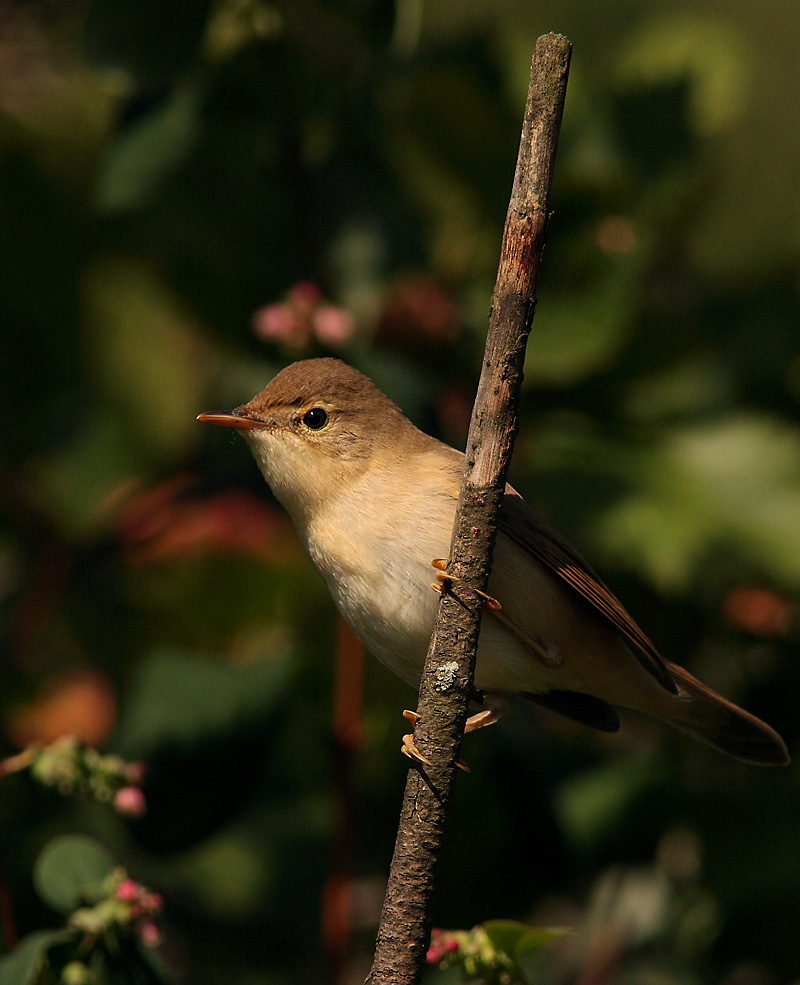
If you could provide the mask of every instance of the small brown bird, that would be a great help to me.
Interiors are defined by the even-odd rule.
[[[369,650],[414,687],[418,686],[439,600],[431,588],[431,560],[447,556],[463,467],[463,455],[417,429],[369,379],[339,360],[325,358],[296,362],[279,373],[258,396],[233,411],[201,414],[197,420],[241,429],[269,486],[291,516],[311,559],[325,580],[338,609]],[[508,485],[500,515],[489,593],[502,607],[484,611],[474,680],[486,709],[471,718],[468,729],[498,720],[506,694],[517,694],[600,730],[617,731],[620,725],[614,704],[649,714],[738,759],[757,764],[785,764],[789,760],[784,742],[772,728],[706,687],[684,669],[663,659],[624,608],[576,551]]]

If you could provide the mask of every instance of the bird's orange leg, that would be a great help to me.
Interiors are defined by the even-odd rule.
[[[428,766],[432,765],[430,761],[422,755],[415,743],[413,733],[403,735],[402,739],[401,752],[409,758],[415,760]],[[421,718],[416,712],[409,710],[403,710],[403,717],[411,723],[413,728]]]
[[[507,703],[503,695],[491,693],[484,695],[484,706],[481,710],[468,718],[464,730],[465,734],[490,725],[500,721],[506,711]]]
[[[465,734],[498,722],[504,715],[506,708],[506,700],[499,694],[489,694],[484,697],[484,708],[467,719],[464,730]],[[422,755],[415,743],[413,734],[409,733],[403,736],[401,748],[402,753],[408,757],[429,766],[431,765],[430,761]],[[404,710],[403,715],[414,727],[419,722],[420,716],[414,711]],[[469,768],[463,760],[459,759],[456,766],[469,773]]]
[[[464,734],[492,724],[500,720],[505,710],[505,702],[500,695],[488,695],[489,700],[484,700],[486,707],[468,718],[465,724]],[[445,569],[450,559],[433,559],[430,564],[437,569],[437,581],[430,586],[441,595],[444,590],[444,582],[449,581],[461,581],[459,577],[447,573]],[[426,765],[431,765],[429,760],[422,755],[415,743],[413,734],[405,734],[402,740],[401,751],[408,757]],[[485,600],[486,607],[493,611],[499,611],[502,607],[496,599],[477,589],[472,589]],[[406,709],[402,714],[414,727],[421,717],[415,712]],[[469,767],[460,759],[456,765],[469,773]]]
[[[441,595],[444,590],[444,582],[449,581],[453,582],[462,580],[458,577],[447,573],[445,569],[450,559],[435,559],[431,561],[431,565],[438,570],[436,577],[438,582],[431,584],[432,589]],[[499,611],[502,607],[498,601],[481,590],[473,589],[477,595],[483,598],[487,607],[493,611]]]

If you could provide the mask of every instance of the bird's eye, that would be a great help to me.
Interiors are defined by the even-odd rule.
[[[324,427],[328,420],[328,414],[323,408],[315,407],[306,412],[302,419],[305,426],[312,430],[319,430]]]

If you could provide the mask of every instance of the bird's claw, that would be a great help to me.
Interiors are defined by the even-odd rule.
[[[413,734],[405,734],[402,739],[401,752],[409,758],[419,762],[427,766],[433,765],[427,758],[423,756],[415,743]],[[403,717],[407,720],[414,726],[419,722],[420,717],[416,712],[408,710],[403,710]],[[459,768],[466,772],[471,772],[470,769],[464,761],[460,757],[456,764]]]
[[[450,559],[435,559],[431,561],[431,565],[438,570],[436,577],[438,583],[432,583],[431,588],[439,594],[444,594],[444,581],[461,581],[460,577],[446,573],[446,566]],[[477,595],[483,599],[488,609],[492,611],[499,611],[503,608],[497,599],[478,589],[473,589]]]
[[[413,733],[404,734],[402,738],[401,752],[409,758],[428,766],[432,765],[431,761],[424,756],[415,744]],[[414,712],[404,711],[403,714],[408,720],[415,724],[419,717]]]

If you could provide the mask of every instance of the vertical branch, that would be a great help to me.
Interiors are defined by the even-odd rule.
[[[423,768],[416,764],[409,772],[373,964],[367,983],[401,985],[417,982],[428,942],[436,871],[473,680],[482,602],[472,589],[485,590],[488,581],[498,516],[515,435],[526,343],[535,307],[535,293],[549,217],[549,197],[572,47],[565,37],[551,34],[537,40],[512,192],[506,220],[482,372],[472,416],[463,477],[454,527],[448,571],[462,580],[443,595],[421,682],[418,710],[421,717],[414,732],[417,746],[431,764]]]

